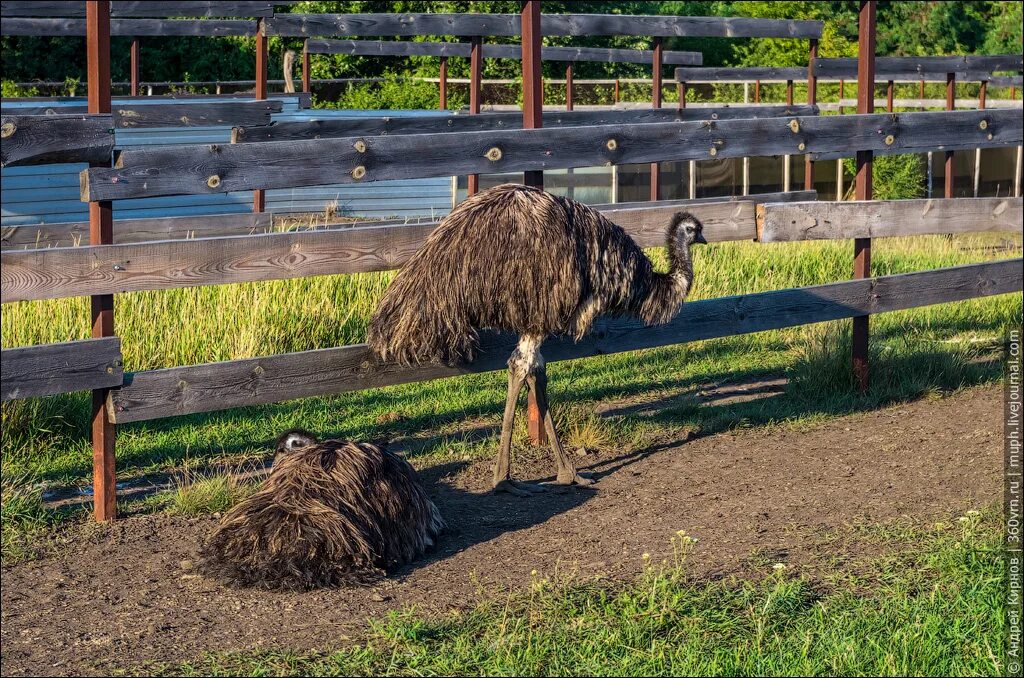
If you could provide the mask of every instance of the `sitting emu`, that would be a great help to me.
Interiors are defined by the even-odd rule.
[[[296,589],[370,583],[383,575],[383,571],[411,561],[429,548],[444,525],[436,506],[427,498],[414,469],[402,458],[371,444],[332,440],[320,442],[306,431],[292,430],[279,437],[272,472],[260,489],[228,512],[204,548],[201,571],[236,585]]]
[[[557,484],[591,484],[591,479],[581,476],[559,443],[547,403],[545,362],[539,350],[547,335],[566,334],[578,340],[588,333],[599,315],[632,315],[649,324],[666,323],[677,313],[692,284],[691,244],[705,243],[700,222],[689,213],[675,213],[666,232],[671,271],[656,273],[649,259],[624,230],[588,206],[526,186],[505,183],[471,197],[458,206],[439,225],[391,283],[368,327],[367,343],[381,359],[403,363],[442,362],[451,365],[473,360],[480,328],[515,332],[521,338],[509,361],[509,382],[499,453],[493,477],[494,489],[524,497],[543,488],[513,480],[510,473],[511,438],[517,398],[524,384],[534,393],[554,455]]]

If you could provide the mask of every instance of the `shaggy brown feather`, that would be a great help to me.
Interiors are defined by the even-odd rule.
[[[204,548],[201,570],[236,585],[296,589],[370,583],[383,575],[385,570],[411,561],[429,548],[444,525],[437,509],[424,492],[414,469],[402,458],[371,444],[332,440],[300,446],[284,444],[290,434],[281,437],[272,472],[260,489],[228,512]],[[300,431],[291,438],[310,435]]]
[[[570,335],[578,340],[589,331],[596,316],[632,314],[649,324],[668,322],[677,312],[689,289],[693,274],[687,247],[681,245],[679,231],[682,226],[699,235],[700,225],[690,214],[678,213],[667,231],[671,266],[669,274],[655,272],[649,259],[623,229],[584,204],[521,185],[505,183],[469,198],[457,207],[440,224],[392,282],[369,325],[366,343],[382,358],[404,363],[435,362],[454,364],[472,360],[481,328],[512,331],[524,336]]]

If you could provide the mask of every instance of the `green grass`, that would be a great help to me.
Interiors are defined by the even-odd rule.
[[[882,546],[883,554],[835,571],[804,573],[799,566],[768,565],[748,578],[707,583],[688,576],[687,559],[701,556],[687,535],[675,538],[675,563],[649,566],[639,579],[625,584],[554,583],[538,575],[529,587],[505,596],[491,595],[470,611],[431,616],[407,609],[371,623],[367,639],[346,648],[301,655],[284,650],[210,655],[197,662],[178,666],[145,667],[169,675],[818,675],[1003,675],[1004,577],[1000,521],[997,513],[972,511],[953,524],[881,526],[867,534],[846,534],[846,538],[866,539]]]
[[[252,493],[256,485],[240,480],[237,474],[222,472],[205,473],[188,473],[175,481],[173,490],[170,494],[168,508],[170,512],[185,515],[205,515],[225,511]]]
[[[750,426],[791,425],[1000,379],[999,350],[1005,328],[1021,324],[1021,295],[1015,294],[886,314],[872,319],[872,389],[862,396],[851,389],[848,322],[829,323],[555,364],[551,368],[551,388],[557,416],[564,420],[571,445],[626,452],[661,438]],[[299,425],[329,435],[356,438],[424,438],[414,451],[424,462],[483,458],[493,453],[494,438],[465,432],[467,425],[498,426],[507,379],[500,372],[121,426],[118,435],[118,471],[120,480],[155,472],[179,473],[186,465],[241,463],[267,454],[269,441],[285,428]],[[122,339],[127,371],[241,358],[353,343],[363,340],[367,320],[393,274],[377,273],[118,295],[116,327]],[[30,487],[88,483],[92,468],[87,394],[3,403],[2,444],[4,481]],[[697,251],[694,298],[708,298],[848,279],[852,262],[849,242],[787,244],[719,243]],[[992,251],[993,237],[881,239],[872,252],[874,271],[881,275],[963,264],[1020,254]],[[89,331],[87,299],[65,299],[6,305],[0,321],[3,347],[82,339]],[[693,396],[703,384],[787,376],[790,382],[783,394],[743,404],[702,404]],[[651,412],[600,419],[593,415],[596,404],[637,399],[665,401]]]

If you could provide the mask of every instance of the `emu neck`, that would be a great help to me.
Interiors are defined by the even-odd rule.
[[[669,321],[675,316],[688,293],[693,279],[693,270],[689,247],[685,244],[669,248],[670,268],[668,273],[652,273],[652,277],[639,306],[638,315],[646,324],[661,324]]]

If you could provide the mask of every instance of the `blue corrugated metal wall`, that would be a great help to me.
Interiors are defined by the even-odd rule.
[[[380,182],[362,185],[344,184],[266,191],[266,207],[270,212],[319,212],[330,206],[341,216],[365,216],[374,218],[440,216],[451,210],[452,182],[449,177],[436,178]],[[6,226],[88,220],[88,206],[79,200],[79,172],[86,167],[81,164],[54,164],[36,166],[3,168],[0,172],[0,223]],[[252,193],[244,192],[199,196],[178,196],[114,201],[114,217],[120,219],[239,213],[251,210]],[[215,127],[159,128],[114,131],[117,148],[147,145],[165,145],[230,142],[230,126]],[[414,115],[434,116],[442,113],[430,111],[380,111],[304,110],[299,108],[298,98],[283,98],[283,111],[271,117],[278,122],[334,118],[346,119],[385,115],[393,116]],[[181,100],[182,105],[218,101],[212,97]],[[3,108],[13,111],[18,107],[18,102],[6,101]],[[155,98],[138,104],[167,102]],[[71,101],[53,103],[55,109]]]

